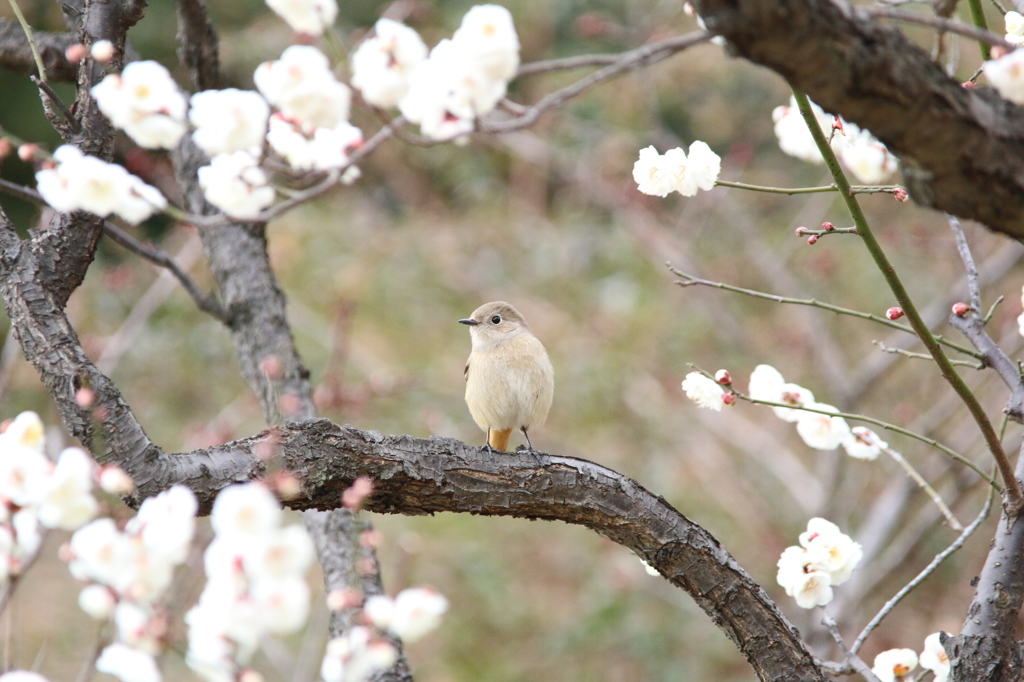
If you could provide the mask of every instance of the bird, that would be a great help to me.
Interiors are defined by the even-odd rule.
[[[513,430],[520,430],[526,438],[529,449],[534,451],[528,432],[543,425],[551,407],[554,389],[554,371],[544,346],[531,331],[525,319],[514,306],[504,301],[495,301],[479,306],[470,317],[457,322],[470,326],[472,348],[465,367],[466,403],[475,422],[487,435],[486,447],[505,452]]]

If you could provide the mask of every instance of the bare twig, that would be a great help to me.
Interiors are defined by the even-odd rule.
[[[823,614],[822,624],[824,625],[843,652],[847,662],[853,670],[859,673],[869,682],[880,682],[869,666],[854,652],[847,646],[838,629],[838,625],[826,609],[822,608]]]
[[[548,94],[527,109],[523,115],[509,120],[489,122],[480,121],[480,131],[490,133],[503,133],[524,128],[533,124],[543,113],[560,105],[601,83],[633,70],[656,63],[690,47],[710,40],[714,36],[706,31],[696,31],[645,46],[623,53],[616,61],[571,85]]]
[[[47,79],[46,71],[35,41],[32,30],[21,11],[19,6],[16,0],[8,0],[10,6],[24,32],[38,70],[39,77],[44,83]]]
[[[958,537],[955,541],[944,550],[935,556],[931,562],[913,579],[889,600],[864,628],[851,648],[852,653],[858,652],[870,634],[901,600],[929,576],[947,558],[961,547],[986,518],[991,508],[993,496],[989,494],[987,498],[985,505],[977,517]]]
[[[29,77],[36,86],[46,95],[47,99],[59,109],[67,122],[73,129],[77,129],[79,124],[71,110],[66,104],[46,81],[35,76]]]
[[[963,531],[963,526],[942,499],[938,493],[908,461],[899,452],[887,447],[882,449],[895,460],[907,473],[915,482],[932,500],[946,519],[949,526],[956,531]]]
[[[880,18],[885,18],[908,23],[914,23],[930,27],[942,32],[954,33],[1012,51],[1015,46],[996,34],[961,22],[916,12],[908,12],[886,7],[861,7],[860,10],[873,17]]]
[[[522,64],[515,75],[516,78],[559,70],[568,70],[596,66],[604,66],[614,64],[622,58],[622,54],[592,54],[546,60]]]
[[[978,271],[969,247],[965,234],[957,217],[947,214],[947,219],[956,242],[958,252],[964,265],[968,285],[969,299],[971,307],[980,312],[982,305]]]
[[[872,343],[879,347],[881,351],[888,353],[900,355],[908,358],[921,359],[932,361],[935,360],[928,354],[914,352],[901,348],[887,346],[884,342],[877,340],[873,340]],[[956,366],[963,366],[978,370],[984,369],[988,366],[983,362],[976,363],[967,361],[950,359],[950,363]]]
[[[682,287],[700,285],[734,292],[779,303],[817,307],[837,314],[850,316],[875,322],[907,333],[914,334],[913,329],[880,316],[840,307],[813,299],[800,299],[775,295],[700,278],[680,271],[669,265],[670,272],[683,279],[675,283]],[[981,360],[982,356],[979,352],[947,340],[941,336],[934,336],[938,342],[952,349]]]
[[[200,309],[221,321],[227,321],[228,315],[216,298],[201,291],[191,278],[176,262],[169,254],[137,240],[108,221],[104,226],[104,232],[107,237],[127,249],[166,269],[181,283]]]
[[[785,188],[755,185],[744,183],[718,180],[714,185],[753,191],[789,195],[819,193],[838,191],[838,187],[834,183],[824,186],[797,188]],[[856,185],[851,188],[854,193],[861,194],[886,193],[891,194],[903,188],[899,186]]]

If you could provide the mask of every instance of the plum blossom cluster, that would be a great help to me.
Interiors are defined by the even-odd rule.
[[[145,183],[122,167],[82,153],[78,148],[71,145],[63,145],[53,153],[53,167],[44,168],[36,173],[37,189],[47,203],[57,211],[68,213],[79,210],[84,210],[104,218],[113,214],[132,224],[137,224],[149,218],[154,211],[164,209],[168,202],[157,189]]]
[[[688,154],[681,148],[671,149],[661,156],[653,146],[640,150],[639,158],[634,165],[633,176],[640,192],[650,195],[664,197],[675,191],[684,196],[694,196],[698,190],[710,190],[715,186],[721,169],[721,158],[705,143],[699,140],[691,143]]]
[[[92,493],[94,473],[97,467],[89,456],[80,448],[68,448],[61,452],[55,465],[44,453],[44,426],[35,412],[23,412],[8,424],[0,437],[0,552],[0,581],[19,574],[39,549],[43,528],[78,529],[97,513],[98,504]]]
[[[382,594],[369,597],[363,606],[363,617],[371,626],[355,626],[344,635],[329,641],[321,669],[323,682],[360,682],[369,678],[374,672],[389,668],[397,659],[397,650],[385,636],[391,635],[408,642],[416,641],[437,628],[448,607],[447,598],[431,588],[419,587],[403,590],[393,599]]]
[[[833,598],[833,586],[839,585],[848,580],[863,556],[861,546],[839,530],[836,525],[822,518],[813,518],[808,522],[807,531],[799,535],[799,546],[788,547],[782,554],[778,564],[777,581],[796,602],[801,607],[807,609],[828,604]]]
[[[926,637],[923,650],[919,656],[914,650],[903,648],[884,651],[876,656],[873,663],[872,672],[878,677],[881,682],[895,682],[912,672],[918,665],[933,672],[935,682],[947,682],[950,672],[950,662],[941,642],[941,634],[937,632]]]
[[[506,93],[508,83],[515,74],[520,62],[518,37],[511,14],[505,7],[494,5],[477,5],[469,10],[451,39],[442,40],[427,54],[424,43],[414,30],[392,21],[380,20],[375,27],[376,35],[362,44],[352,58],[353,84],[369,104],[386,108],[397,106],[409,121],[419,125],[424,136],[437,140],[463,139],[474,129],[477,118],[493,110]]]
[[[68,554],[71,575],[89,584],[80,592],[79,605],[89,615],[99,621],[112,620],[116,628],[116,641],[105,648],[96,662],[97,670],[111,674],[126,682],[160,682],[161,678],[155,657],[161,653],[167,624],[162,602],[170,588],[175,568],[186,560],[194,532],[197,501],[191,491],[183,486],[174,487],[144,501],[136,515],[121,530],[111,518],[98,519],[81,528],[72,537]]]
[[[819,126],[828,135],[831,130],[831,145],[841,162],[860,182],[871,184],[882,182],[896,170],[898,161],[881,142],[874,138],[869,132],[839,118],[826,113],[817,105],[812,103],[812,108]],[[791,98],[789,106],[780,106],[773,109],[774,131],[783,152],[809,163],[820,165],[824,160],[798,107],[795,98]]]
[[[206,585],[197,604],[185,616],[189,629],[186,662],[201,677],[212,682],[227,682],[236,679],[255,651],[260,640],[267,634],[280,635],[296,632],[305,624],[309,609],[310,591],[304,576],[313,559],[313,544],[303,527],[296,525],[281,526],[283,514],[279,502],[264,483],[255,482],[228,487],[219,494],[212,509],[211,523],[216,536],[205,552]]]
[[[786,382],[782,375],[772,366],[763,364],[757,366],[750,376],[749,395],[751,399],[794,406],[790,407],[776,406],[772,408],[776,416],[785,421],[796,424],[797,432],[808,446],[821,450],[831,450],[842,446],[850,456],[860,459],[873,460],[889,445],[871,430],[865,427],[855,427],[851,429],[844,418],[821,413],[835,413],[839,411],[834,406],[817,402],[810,390],[796,384]]]

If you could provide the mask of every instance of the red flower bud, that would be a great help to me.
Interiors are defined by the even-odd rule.
[[[976,87],[976,83],[973,81],[968,80],[968,81],[961,83],[961,86],[966,89],[973,89]]]
[[[724,405],[729,406],[733,405],[736,401],[736,394],[730,391],[723,394],[722,399]]]
[[[908,194],[906,190],[902,188],[898,188],[893,192],[893,196],[899,201],[902,202],[906,202],[908,199]]]
[[[731,376],[727,369],[719,369],[715,375],[715,379],[718,383],[726,386],[731,385]]]
[[[964,317],[970,309],[970,307],[968,304],[961,302],[956,302],[952,307],[952,313],[960,317]]]
[[[890,320],[896,320],[902,317],[904,314],[903,310],[899,307],[890,307],[886,312],[886,317]]]
[[[821,227],[826,231],[833,231],[835,228],[833,224],[827,221],[822,223]]]
[[[807,228],[802,226],[797,228],[796,228],[795,232],[796,236],[802,236],[807,232]]]
[[[813,245],[817,242],[819,238],[818,235],[813,235],[812,233],[807,239],[808,246],[809,245]]]
[[[18,147],[18,155],[21,160],[25,162],[29,162],[32,161],[40,149],[39,145],[34,143],[24,143]]]

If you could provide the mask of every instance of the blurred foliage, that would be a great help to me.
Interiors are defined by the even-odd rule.
[[[629,173],[639,148],[654,144],[660,151],[701,138],[723,156],[723,179],[778,186],[826,185],[828,173],[780,154],[772,132],[771,110],[790,96],[784,81],[706,44],[655,66],[600,86],[520,133],[425,149],[390,141],[364,165],[362,181],[284,216],[268,226],[272,259],[287,294],[297,341],[314,378],[322,416],[381,432],[484,440],[464,407],[462,370],[470,339],[456,321],[487,300],[508,299],[524,313],[552,356],[557,384],[554,409],[533,442],[543,451],[592,459],[635,478],[715,534],[799,626],[822,656],[835,655],[813,612],[802,612],[775,583],[775,561],[814,515],[826,516],[865,544],[890,547],[861,570],[861,586],[840,586],[833,612],[851,639],[879,606],[956,536],[890,459],[867,463],[811,450],[768,411],[744,404],[719,414],[699,410],[678,389],[690,362],[710,371],[727,366],[742,390],[754,365],[769,362],[824,401],[907,425],[984,461],[976,429],[928,362],[882,355],[871,340],[913,348],[911,340],[859,321],[709,290],[677,288],[664,262],[704,277],[781,294],[823,300],[880,314],[895,302],[854,237],[829,237],[811,248],[792,234],[796,226],[849,222],[834,195],[788,197],[719,188],[688,199],[639,195]],[[380,551],[388,591],[423,583],[436,585],[453,603],[442,631],[409,648],[417,679],[424,681],[753,680],[753,674],[735,648],[683,592],[646,572],[632,553],[583,529],[538,522],[446,515],[428,518],[374,518],[384,538]],[[157,269],[107,241],[68,310],[90,356],[105,363],[151,437],[167,450],[186,450],[252,434],[263,428],[262,409],[239,376],[228,331],[198,311],[178,286],[159,294]],[[677,2],[551,2],[512,1],[525,61],[628,48],[696,27]],[[13,600],[11,661],[69,680],[94,647],[96,629],[74,605],[74,584],[54,555],[64,536],[53,532],[45,556]],[[943,216],[880,195],[863,197],[864,209],[919,305],[943,311],[965,294],[959,260]],[[864,650],[867,659],[892,646],[919,648],[926,635],[939,629],[958,632],[992,523],[896,610]],[[211,3],[230,83],[251,88],[251,69],[291,44],[291,33],[257,0]],[[328,52],[342,59],[384,10],[415,25],[430,45],[451,32],[471,2],[391,4],[346,1]],[[967,523],[985,495],[975,479],[916,441],[891,435],[886,438],[924,472]],[[57,145],[26,77],[0,71],[0,126],[26,139]],[[324,617],[320,599],[310,632],[283,649],[269,646],[261,666],[270,679],[310,680],[317,672]],[[157,2],[129,36],[138,53],[173,65],[176,44],[173,4]],[[53,426],[60,421],[31,367],[18,359],[2,395],[2,417],[35,408]],[[994,337],[1019,354],[1015,302],[1024,274],[1014,266],[984,290],[986,302],[1008,296],[991,323]],[[167,159],[134,151],[122,140],[118,157],[174,198]],[[147,223],[141,235],[196,260],[194,230],[162,221]],[[581,76],[574,72],[535,76],[512,84],[512,98],[527,103]],[[1012,255],[1018,247],[969,224],[968,232],[979,264]],[[994,416],[1005,394],[992,375],[965,371]],[[28,15],[40,29],[61,29],[58,6],[40,1]],[[978,65],[975,44],[963,41],[955,73],[964,81]],[[36,210],[4,196],[3,205],[23,228],[40,219]],[[2,177],[30,185],[31,168],[8,157]],[[189,679],[177,653],[166,662],[167,679]],[[380,125],[374,113],[356,107],[355,122],[370,132]],[[183,607],[198,593],[198,574],[183,576]],[[191,271],[208,288],[211,280],[199,261]],[[134,312],[145,325],[126,324]]]

